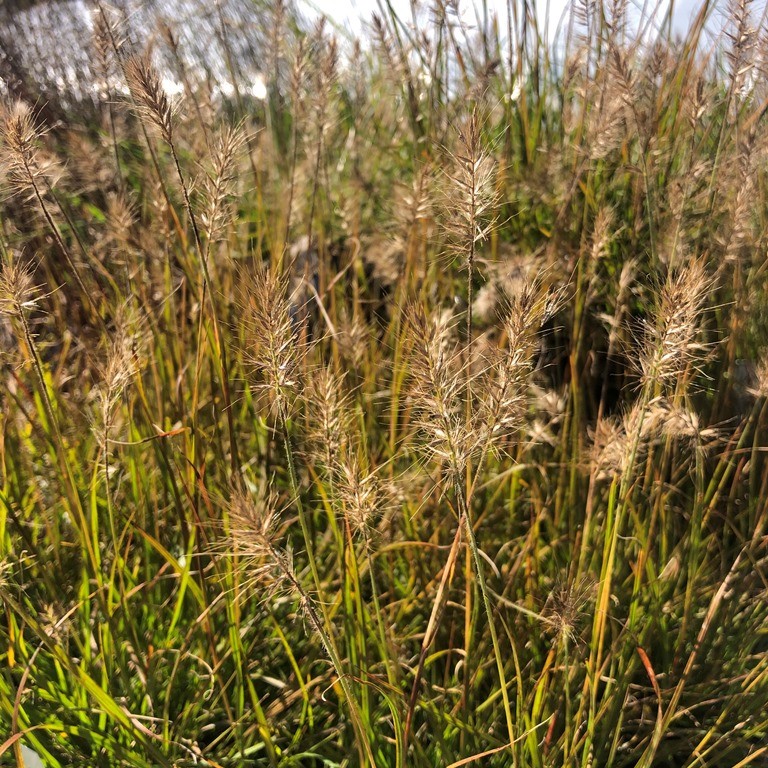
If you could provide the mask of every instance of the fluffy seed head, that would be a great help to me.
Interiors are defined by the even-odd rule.
[[[35,144],[40,136],[39,130],[35,123],[31,108],[28,104],[17,100],[7,108],[0,124],[0,132],[7,151],[21,161],[30,161],[35,151]]]
[[[32,264],[24,264],[16,260],[12,262],[0,264],[0,314],[19,317],[36,307],[40,289],[34,283]]]
[[[661,397],[650,404],[646,413],[642,429],[644,439],[650,439],[657,435],[696,447],[701,445],[703,441],[717,436],[716,430],[702,427],[698,414]]]
[[[232,218],[232,212],[228,202],[234,191],[236,179],[236,167],[235,162],[245,142],[245,133],[241,126],[226,126],[214,140],[211,155],[211,168],[206,177],[203,190],[204,208],[201,217],[201,222],[209,240],[216,240]]]
[[[131,231],[137,219],[137,209],[135,204],[128,195],[121,191],[116,193],[109,193],[107,197],[107,206],[106,217],[109,230],[109,237],[119,244],[125,246],[128,242]]]
[[[628,453],[628,439],[622,423],[618,418],[607,418],[599,421],[597,425],[591,434],[593,442],[592,447],[592,461],[597,470],[598,476],[604,477],[620,473],[624,469]]]
[[[353,370],[358,371],[362,369],[370,347],[371,339],[371,330],[363,318],[356,314],[350,319],[347,314],[343,313],[337,329],[336,341],[340,352],[345,361]]]
[[[592,435],[593,439],[592,458],[599,477],[610,477],[626,474],[636,465],[639,452],[645,450],[647,439],[651,434],[647,425],[648,408],[636,403],[620,417],[611,417],[599,421]]]
[[[8,180],[14,189],[24,192],[29,192],[32,185],[37,183],[42,177],[48,177],[52,184],[59,171],[57,164],[50,155],[42,153],[39,144],[45,132],[37,123],[31,107],[23,101],[18,100],[6,106],[0,119],[0,169],[4,170]]]
[[[256,500],[244,493],[236,493],[231,502],[229,510],[229,533],[228,542],[233,553],[239,557],[251,581],[266,589],[268,597],[295,592],[297,584],[291,552],[279,547],[277,543],[277,530],[279,523],[279,517],[276,510],[276,498],[271,494],[264,498]]]
[[[356,455],[347,455],[342,458],[337,467],[337,488],[344,505],[345,514],[353,531],[359,535],[368,543],[369,539],[369,528],[374,518],[383,514],[384,496],[381,483],[376,473],[372,471],[367,471],[362,468]]]
[[[599,211],[595,219],[590,256],[594,265],[607,255],[608,247],[610,243],[615,215],[612,209],[608,207],[603,207]]]
[[[556,584],[549,595],[543,611],[543,615],[555,634],[558,641],[567,642],[572,642],[578,639],[580,628],[587,614],[587,608],[594,595],[595,585],[591,579],[583,579],[574,584],[565,582]]]
[[[403,233],[409,233],[417,223],[427,220],[431,213],[432,202],[431,197],[433,178],[431,168],[425,162],[417,171],[411,185],[401,187],[395,211],[395,217]]]
[[[494,184],[495,174],[495,161],[483,149],[481,141],[480,121],[477,112],[473,111],[466,127],[459,130],[459,147],[456,153],[449,152],[450,169],[447,173],[446,206],[446,231],[456,251],[462,253],[487,238],[495,223],[493,215],[498,199]]]
[[[489,359],[482,377],[480,419],[479,431],[491,442],[491,447],[506,434],[520,429],[528,400],[528,389],[538,346],[540,329],[558,310],[563,292],[548,290],[539,278],[524,283],[516,295],[510,299],[505,325],[507,340],[507,350],[500,350]]]
[[[699,323],[707,296],[712,288],[712,280],[707,276],[703,260],[692,260],[676,272],[670,274],[660,293],[656,320],[647,322],[645,330],[645,340],[639,355],[639,367],[643,384],[660,385],[667,387],[675,385],[690,364],[695,365],[706,346],[697,342]]]
[[[427,316],[421,305],[411,307],[408,312],[408,326],[413,342],[411,368],[414,397],[420,413],[420,431],[426,436],[428,453],[434,458],[447,464],[450,472],[458,476],[463,472],[469,459],[477,446],[479,436],[472,428],[468,429],[461,409],[464,395],[464,378],[461,374],[460,355],[450,337],[450,328],[440,316]]]
[[[287,296],[287,281],[271,269],[260,267],[251,273],[245,280],[246,290],[245,303],[246,323],[249,333],[247,354],[254,370],[262,379],[256,386],[268,392],[277,408],[285,412],[292,400],[297,385],[299,354],[292,321],[291,309]]]
[[[350,419],[350,401],[343,388],[343,376],[337,375],[327,366],[318,370],[311,376],[304,393],[304,397],[307,405],[307,437],[310,455],[330,472],[334,469],[348,431]]]
[[[750,394],[757,398],[768,398],[768,354],[764,354],[757,364],[755,371],[755,385],[749,389]]]
[[[319,19],[309,38],[309,46],[306,52],[306,60],[302,64],[297,56],[297,67],[305,71],[296,75],[299,83],[305,86],[306,94],[306,107],[312,122],[306,137],[310,154],[318,150],[317,139],[328,133],[332,125],[335,89],[338,59],[338,45],[335,37],[326,33],[325,19]]]
[[[118,314],[115,331],[110,340],[102,373],[102,382],[98,389],[101,421],[99,426],[101,439],[106,441],[115,422],[116,409],[127,388],[138,374],[141,368],[141,353],[144,342],[143,333],[137,316],[130,307],[126,307]]]
[[[548,288],[539,276],[525,282],[520,288],[516,295],[510,298],[505,325],[509,350],[519,364],[531,365],[538,341],[538,332],[559,310],[563,304],[565,292],[563,288]]]
[[[161,79],[148,54],[129,56],[124,65],[124,74],[138,115],[156,127],[167,142],[171,143],[173,128],[172,122],[173,112],[173,106],[167,94],[162,86]]]

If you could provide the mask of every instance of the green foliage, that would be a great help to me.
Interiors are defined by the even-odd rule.
[[[23,765],[22,744],[49,766],[642,766],[762,766],[768,755],[768,513],[766,313],[766,78],[747,5],[733,5],[717,49],[706,49],[707,5],[680,41],[650,8],[637,28],[620,2],[600,10],[578,5],[562,45],[550,46],[529,9],[512,6],[511,37],[493,16],[471,29],[446,8],[407,24],[390,10],[372,23],[370,46],[340,48],[322,25],[305,35],[285,16],[271,40],[265,102],[228,62],[235,92],[225,99],[200,72],[186,71],[183,98],[167,99],[167,73],[121,40],[119,21],[101,7],[97,28],[109,92],[100,104],[101,124],[44,126],[31,105],[7,104],[0,121],[3,180],[0,291],[0,734],[0,765]],[[177,48],[158,61],[184,62]]]

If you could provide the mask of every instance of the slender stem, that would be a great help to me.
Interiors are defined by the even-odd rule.
[[[38,203],[60,251],[69,266],[81,292],[83,298],[91,308],[94,319],[104,328],[104,322],[94,302],[91,292],[87,289],[79,272],[71,257],[70,253],[63,240],[62,236],[45,203],[34,177],[33,171],[24,158],[24,166],[36,199]]]
[[[320,636],[324,646],[337,672],[350,712],[360,745],[364,751],[371,766],[375,766],[372,750],[364,728],[358,704],[343,670],[343,666],[332,633],[332,625],[322,598],[322,587],[317,566],[309,523],[301,498],[290,439],[287,416],[284,405],[280,403],[278,407],[278,416],[282,430],[290,483],[306,548],[307,556],[319,604],[323,617],[323,624],[313,609],[309,614],[311,622]],[[312,608],[307,595],[302,591],[307,609]]]
[[[239,483],[239,461],[233,411],[230,392],[230,387],[225,347],[222,342],[218,318],[214,301],[208,264],[207,254],[203,247],[198,225],[191,204],[186,183],[175,148],[170,136],[166,136],[180,183],[185,205],[190,221],[203,272],[203,293],[202,300],[204,304],[207,292],[210,307],[216,346],[216,355],[219,363],[223,398],[230,441],[230,453],[232,480],[235,484]]]
[[[491,637],[499,678],[504,707],[509,740],[511,745],[515,740],[515,733],[508,693],[503,661],[497,633],[495,627],[494,615],[489,596],[484,574],[484,570],[475,535],[472,520],[459,484],[457,479],[456,484],[457,497],[461,514],[464,521],[469,543],[475,566],[477,578],[488,622],[488,626]]]

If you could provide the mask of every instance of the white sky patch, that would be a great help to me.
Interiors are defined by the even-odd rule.
[[[374,12],[381,13],[378,0],[299,0],[299,7],[311,20],[323,14],[339,26],[339,30],[360,37]],[[534,0],[542,27],[546,23],[546,32],[550,41],[555,40],[559,26],[571,4],[570,0]],[[674,0],[673,13],[673,28],[683,36],[703,4],[703,0]],[[489,15],[497,13],[502,31],[506,29],[507,0],[486,0]],[[409,24],[412,20],[411,0],[390,0],[391,6],[402,21]],[[476,17],[472,0],[459,0],[462,18],[469,24],[474,24]],[[757,0],[753,5],[753,17],[758,20],[766,7],[766,0]],[[657,19],[661,20],[671,0],[663,0],[657,14]],[[721,14],[725,9],[727,0],[714,0]],[[634,6],[639,10],[643,2],[630,3],[630,15]],[[428,1],[419,3],[423,10],[432,4]],[[477,0],[478,12],[482,13],[482,0]],[[716,10],[711,19],[719,21]],[[386,11],[386,5],[382,0],[382,4]]]
[[[172,98],[181,94],[184,90],[183,84],[168,76],[164,76],[161,81],[161,85],[167,96]]]
[[[25,768],[44,768],[44,765],[42,761],[35,751],[25,745],[21,744],[22,763]]]
[[[266,99],[268,94],[266,82],[264,76],[259,72],[254,78],[250,91],[251,94],[255,99],[262,100]]]
[[[511,92],[505,95],[506,100],[513,103],[517,102],[522,92],[522,82],[518,79],[516,79],[513,88]]]

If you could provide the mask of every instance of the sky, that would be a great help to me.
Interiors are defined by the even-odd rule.
[[[298,0],[300,6],[309,18],[316,17],[320,12],[346,28],[355,35],[359,35],[363,28],[363,22],[370,20],[371,15],[378,7],[378,0]],[[702,5],[704,0],[659,0],[664,3],[674,2],[673,29],[684,37],[691,22]],[[557,26],[571,0],[534,0],[541,19],[545,17],[548,2],[549,6],[550,25],[548,31],[551,41],[555,37]],[[711,17],[711,27],[719,31],[722,26],[722,18],[729,0],[715,0],[717,7]],[[401,19],[411,19],[410,0],[389,0]],[[505,29],[507,0],[487,0],[490,12],[497,11]],[[751,0],[753,22],[757,23],[765,9],[767,0]],[[471,14],[473,0],[459,0],[467,19],[473,18]],[[628,0],[631,12],[633,4],[638,11],[647,0]],[[647,5],[651,6],[655,0],[648,0]],[[522,0],[510,0],[517,3]]]
[[[358,33],[362,30],[362,20],[368,20],[378,6],[377,0],[300,0],[300,4],[310,17],[321,13],[344,25],[353,32]],[[701,4],[702,0],[676,0],[675,24],[682,32]],[[550,34],[554,35],[557,24],[570,0],[549,0],[549,7],[551,23]],[[391,4],[401,18],[410,20],[410,0],[391,0]],[[500,18],[506,19],[507,0],[488,0],[489,11],[498,11]],[[542,19],[546,12],[547,0],[535,0]],[[471,10],[471,0],[462,0],[461,6]]]

